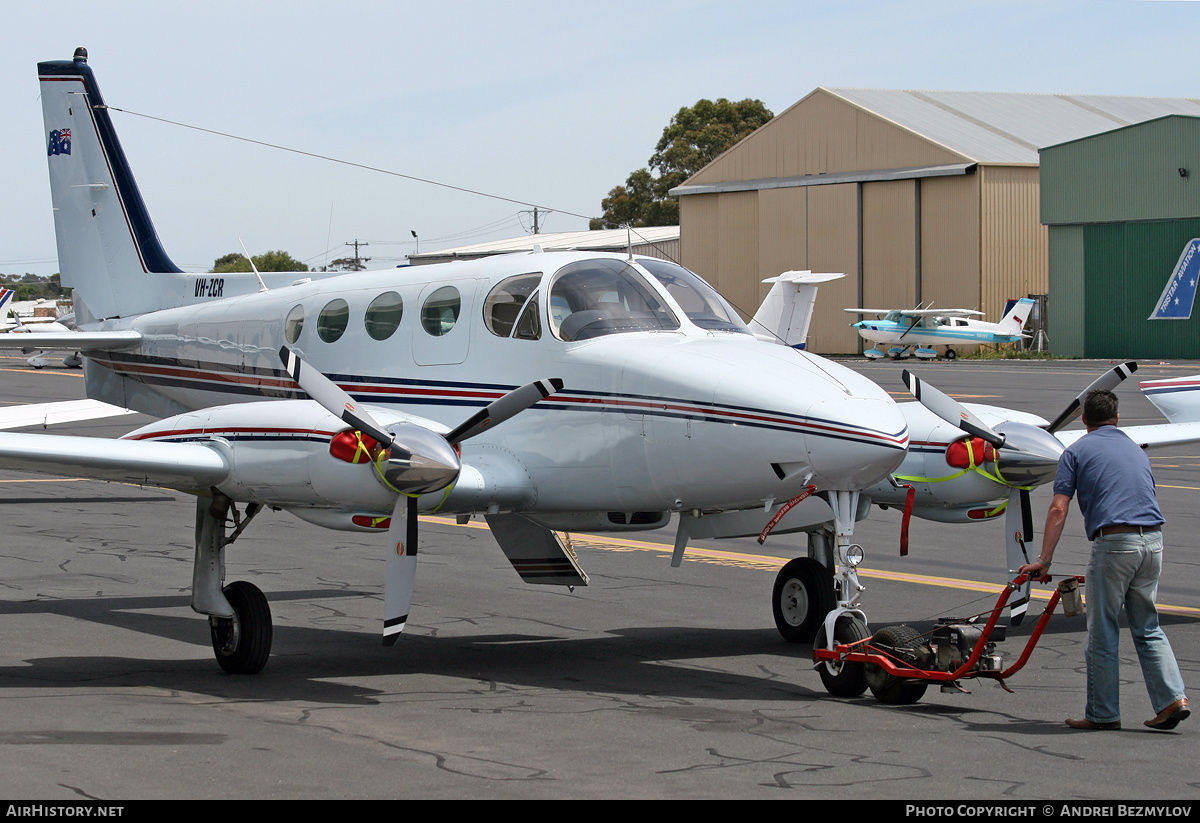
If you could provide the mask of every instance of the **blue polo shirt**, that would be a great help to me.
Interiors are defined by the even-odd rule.
[[[1115,425],[1105,425],[1081,437],[1060,456],[1054,486],[1054,493],[1077,497],[1089,540],[1096,540],[1102,527],[1115,525],[1157,527],[1163,525],[1164,519],[1157,503],[1150,461],[1142,449]]]

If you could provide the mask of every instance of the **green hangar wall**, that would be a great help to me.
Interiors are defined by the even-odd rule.
[[[1049,229],[1049,339],[1052,352],[1058,355],[1103,358],[1200,358],[1200,307],[1186,320],[1148,320],[1188,242],[1200,236],[1200,117],[1172,115],[1040,149],[1041,220]]]

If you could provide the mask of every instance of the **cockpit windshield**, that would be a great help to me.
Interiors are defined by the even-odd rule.
[[[710,286],[694,273],[680,265],[657,258],[639,258],[635,261],[648,271],[659,281],[685,313],[689,320],[702,329],[750,334],[749,330],[729,304]]]
[[[677,330],[681,323],[644,280],[644,276],[622,259],[595,259],[569,264],[556,273],[549,295],[549,319],[554,335],[565,341],[584,340],[606,335],[642,331]]]

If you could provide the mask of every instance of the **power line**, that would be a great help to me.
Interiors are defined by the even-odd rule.
[[[326,161],[436,186],[465,193],[534,208],[546,208],[537,204],[419,177],[306,151],[197,126],[120,108],[105,104],[103,108],[193,130]],[[593,217],[559,209],[561,213],[589,220]]]

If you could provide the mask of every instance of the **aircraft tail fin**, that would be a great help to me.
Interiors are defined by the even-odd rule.
[[[771,290],[763,301],[750,324],[751,331],[762,339],[804,350],[816,299],[818,284],[845,277],[840,273],[815,273],[807,271],[789,271],[761,282],[773,284]]]
[[[0,320],[4,317],[9,310],[9,306],[15,294],[14,290],[4,287],[0,287]]]
[[[60,270],[63,285],[73,288],[92,318],[129,316],[164,307],[170,286],[163,274],[180,272],[161,245],[120,144],[91,68],[87,65],[87,52],[80,48],[72,61],[43,62],[38,64]]]
[[[1025,333],[1025,327],[1030,317],[1035,301],[1029,298],[1021,298],[1013,303],[1008,309],[998,325],[1002,327],[1002,331],[1010,334],[1021,335]]]

